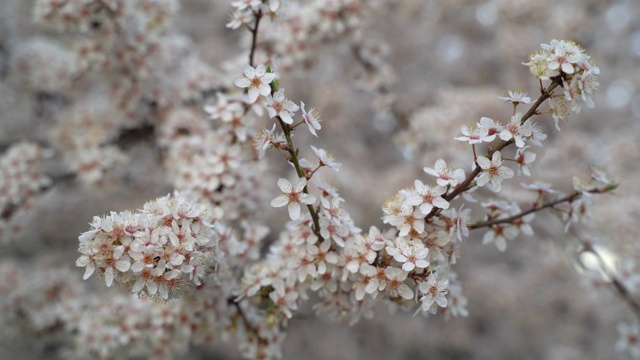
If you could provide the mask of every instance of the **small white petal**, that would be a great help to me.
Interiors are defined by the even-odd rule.
[[[300,204],[296,202],[293,202],[289,204],[288,209],[289,215],[292,221],[293,219],[294,221],[298,219],[300,215]]]
[[[289,203],[289,199],[285,195],[281,195],[271,201],[271,206],[274,207],[281,207],[286,205]]]
[[[123,272],[123,273],[128,271],[131,265],[130,261],[129,260],[127,256],[127,259],[122,259],[118,261],[117,261],[115,266],[119,271]]]
[[[409,287],[405,284],[401,284],[398,289],[399,292],[401,297],[408,300],[413,298],[413,293]]]
[[[246,78],[242,78],[234,81],[234,84],[238,87],[242,88],[246,88],[250,86],[251,84],[250,80]]]
[[[89,278],[94,272],[95,270],[95,266],[94,268],[93,264],[88,264],[86,268],[85,272],[83,276],[83,280],[85,280]]]
[[[132,288],[132,293],[136,293],[140,292],[143,288],[145,284],[145,281],[141,278],[139,278],[134,284]]]
[[[281,178],[277,181],[278,188],[279,187],[283,193],[291,193],[293,189],[293,186],[287,179]]]
[[[113,267],[108,267],[105,272],[105,280],[107,287],[110,287],[112,285],[114,277],[113,271]]]

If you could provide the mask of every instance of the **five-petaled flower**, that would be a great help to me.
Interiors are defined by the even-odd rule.
[[[407,197],[406,202],[410,205],[415,206],[419,206],[420,211],[424,214],[429,214],[434,207],[445,209],[449,209],[449,203],[441,197],[446,191],[445,187],[439,186],[432,187],[424,184],[419,180],[415,180],[414,184],[416,192],[413,194]]]
[[[254,145],[256,149],[259,153],[259,160],[264,156],[266,150],[273,145],[272,141],[274,137],[274,132],[277,124],[273,124],[272,130],[268,130],[265,128],[263,128],[262,133],[258,135],[254,141]]]
[[[514,174],[513,170],[505,166],[501,166],[502,162],[501,152],[497,151],[493,153],[491,161],[485,157],[478,157],[477,162],[478,166],[482,169],[482,173],[477,177],[477,186],[483,186],[486,184],[489,189],[495,192],[499,192],[501,188],[501,183],[503,179],[513,178]]]
[[[464,170],[460,169],[453,170],[452,168],[447,166],[445,161],[442,159],[440,159],[435,162],[434,168],[426,167],[423,168],[424,172],[430,175],[437,177],[437,184],[441,186],[456,186],[464,180],[465,175]]]
[[[387,284],[386,288],[389,293],[390,297],[394,298],[401,297],[408,300],[413,298],[413,293],[411,289],[408,285],[404,283],[409,273],[399,268],[391,267],[387,267],[384,272],[386,276],[387,280]]]
[[[255,68],[249,65],[246,66],[244,70],[245,78],[235,79],[234,84],[241,88],[248,88],[249,103],[254,103],[257,99],[259,95],[266,96],[271,93],[270,83],[276,78],[276,74],[271,72],[267,73],[266,68],[262,63]]]
[[[278,187],[282,190],[282,194],[271,201],[271,206],[276,207],[281,207],[287,205],[290,218],[293,220],[297,220],[300,215],[300,204],[313,205],[316,201],[316,197],[313,195],[304,193],[304,189],[307,183],[306,178],[299,178],[294,186],[287,180],[281,177],[277,182]]]
[[[509,97],[504,97],[498,96],[499,99],[507,102],[511,102],[515,105],[517,105],[521,103],[525,104],[529,104],[533,102],[532,101],[530,97],[528,96],[527,92],[525,92],[521,90],[508,90]]]
[[[479,144],[483,142],[491,142],[495,140],[496,134],[490,134],[489,129],[481,125],[478,125],[474,128],[470,128],[465,125],[461,127],[461,131],[464,136],[454,138],[455,140],[462,141],[467,141],[471,144]]]
[[[523,174],[526,176],[531,176],[530,168],[532,163],[536,158],[536,154],[529,151],[528,152],[529,146],[525,146],[517,150],[515,159],[518,164],[518,174]]]
[[[433,272],[426,281],[419,284],[419,291],[425,295],[420,298],[422,304],[421,307],[424,312],[428,311],[433,314],[437,313],[437,309],[436,304],[442,308],[446,308],[448,302],[445,296],[447,293],[448,279],[438,279]]]
[[[522,148],[525,144],[524,140],[532,135],[532,129],[528,122],[522,123],[522,113],[517,113],[512,117],[510,122],[506,125],[499,135],[500,138],[505,141],[513,140],[518,148]]]
[[[271,97],[270,95],[266,96],[266,104],[268,113],[270,118],[277,116],[281,118],[284,123],[291,125],[293,122],[293,115],[298,111],[299,107],[294,103],[288,99],[284,96],[284,88],[282,88],[277,91]]]
[[[321,166],[327,166],[331,168],[336,171],[339,171],[342,164],[335,161],[332,155],[323,149],[316,148],[315,146],[311,146],[312,149],[314,153],[318,156],[320,163]]]

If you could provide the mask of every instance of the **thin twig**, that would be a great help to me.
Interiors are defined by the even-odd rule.
[[[620,297],[626,302],[636,317],[640,320],[640,302],[633,298],[631,293],[617,277],[614,272],[606,264],[602,257],[589,241],[585,241],[572,231],[572,235],[580,242],[583,247],[584,251],[592,253],[598,260],[600,268],[607,277],[611,280],[611,284]]]
[[[262,11],[261,9],[256,13],[255,17],[256,17],[255,25],[253,29],[251,29],[252,36],[252,40],[251,47],[249,55],[249,64],[250,66],[254,66],[254,56],[257,45],[258,32],[259,28],[259,24],[262,17]]]
[[[583,192],[575,191],[569,195],[542,205],[536,205],[531,208],[530,209],[506,218],[495,219],[483,222],[478,222],[468,226],[469,229],[476,229],[504,223],[511,223],[527,215],[549,208],[553,207],[561,203],[568,202],[572,202],[583,196]],[[586,191],[587,193],[596,194],[606,193],[614,189],[608,185],[607,186]]]

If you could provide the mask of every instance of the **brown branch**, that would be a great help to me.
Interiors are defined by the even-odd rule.
[[[576,191],[568,195],[543,205],[534,206],[530,209],[506,218],[495,219],[483,222],[478,222],[467,227],[471,230],[495,225],[505,223],[511,223],[525,216],[557,205],[564,202],[571,202],[583,196],[583,192]],[[616,187],[608,185],[601,188],[597,188],[585,191],[588,193],[595,194],[605,193],[613,190]]]
[[[632,294],[616,276],[612,270],[607,266],[604,260],[590,242],[582,239],[576,234],[572,232],[572,233],[581,244],[585,252],[591,252],[598,260],[599,265],[604,274],[611,280],[611,284],[620,297],[626,302],[636,317],[640,320],[640,302],[632,297]]]
[[[260,21],[262,17],[262,11],[261,9],[255,14],[256,18],[255,24],[253,29],[251,29],[252,36],[252,40],[251,47],[249,55],[249,64],[250,66],[254,66],[254,56],[257,45],[257,41],[259,25]]]
[[[464,181],[456,186],[453,191],[442,197],[449,202],[456,198],[461,193],[469,189],[471,184],[480,173],[483,170],[476,164],[475,169],[466,177]],[[525,122],[530,118],[537,113],[538,107],[546,100],[551,97],[552,92],[559,84],[560,80],[554,79],[547,89],[543,91],[539,98],[537,100],[522,117],[521,123]],[[487,156],[491,157],[496,151],[499,151],[513,143],[513,140],[502,141],[493,148],[489,148]],[[440,212],[440,209],[434,208],[425,218],[426,221],[435,216]]]

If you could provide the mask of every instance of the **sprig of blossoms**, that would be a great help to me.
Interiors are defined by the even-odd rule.
[[[298,106],[284,96],[284,89],[277,90],[274,73],[261,66],[245,68],[245,78],[236,80],[235,85],[247,89],[249,101],[255,107],[267,110],[271,118],[278,116],[283,135],[275,135],[276,123],[271,130],[264,129],[255,141],[254,154],[261,158],[269,147],[276,147],[295,168],[300,177],[293,182],[282,178],[276,182],[282,193],[270,202],[273,207],[287,206],[291,221],[270,248],[264,258],[243,268],[240,261],[231,264],[244,271],[239,285],[229,280],[229,292],[238,297],[231,301],[225,296],[222,302],[235,307],[237,318],[229,324],[247,330],[240,335],[246,355],[255,358],[278,357],[282,335],[279,331],[309,297],[307,292],[314,291],[321,300],[313,309],[334,318],[355,321],[372,313],[373,300],[379,298],[404,306],[413,305],[418,297],[422,311],[434,314],[451,303],[451,313],[466,315],[465,299],[449,268],[459,260],[461,238],[469,234],[470,209],[454,208],[449,205],[460,193],[485,185],[497,192],[503,179],[513,177],[513,171],[502,164],[502,149],[514,141],[519,148],[521,171],[526,172],[532,156],[525,155],[525,140],[533,140],[535,127],[520,114],[515,114],[506,128],[492,119],[483,117],[474,129],[462,127],[463,136],[455,139],[475,144],[494,141],[497,136],[504,140],[486,156],[477,157],[473,146],[476,167],[468,179],[464,177],[464,171],[449,169],[442,159],[436,162],[435,169],[425,168],[425,172],[437,177],[437,185],[429,186],[416,179],[413,188],[401,190],[385,204],[383,221],[396,227],[384,233],[371,227],[369,234],[362,235],[343,206],[344,201],[334,189],[313,176],[324,165],[338,171],[340,165],[325,150],[311,147],[319,159],[318,165],[298,157],[299,151],[291,141],[292,132],[304,121],[313,135],[320,127],[311,111],[307,113],[302,102],[303,121],[291,127]],[[240,245],[233,228],[217,221],[215,234],[196,210],[174,211],[174,205],[159,200],[139,212],[115,214],[94,220],[93,230],[80,236],[82,255],[77,266],[86,267],[85,279],[98,269],[109,287],[115,281],[128,284],[135,293],[144,292],[165,299],[176,294],[192,282],[199,290],[220,258],[215,256],[217,243],[226,255],[248,254],[242,259],[259,260],[258,243]],[[495,242],[501,251],[518,232],[531,233],[529,222],[533,216],[521,216],[515,222],[508,219],[521,213],[517,206],[503,201],[482,204],[489,209],[486,242]],[[213,173],[223,173],[226,168],[238,168],[240,148],[237,144],[224,143],[205,155],[216,159]],[[234,3],[238,14],[249,14],[256,21],[252,31],[256,37],[260,16],[267,3],[253,0],[242,0]],[[238,103],[230,110],[226,101],[220,97],[216,108],[209,108],[211,116],[225,120],[244,115],[249,108]],[[320,203],[314,207],[317,198],[307,192],[306,185],[313,180],[320,191]],[[525,94],[510,94],[510,102],[531,102]],[[309,215],[301,215],[301,205],[308,205]],[[222,182],[209,190],[217,191],[228,183]]]
[[[570,41],[560,40],[553,40],[548,44],[541,44],[542,50],[530,55],[529,62],[523,64],[529,66],[531,73],[541,80],[547,80],[560,77],[559,83],[564,90],[564,100],[570,103],[570,107],[572,111],[579,113],[583,104],[590,108],[595,106],[593,99],[599,86],[598,77],[600,69],[592,63],[591,58],[580,46]],[[558,103],[557,100],[554,113],[561,114],[558,110]],[[564,116],[559,118],[564,120]]]
[[[172,197],[168,195],[146,203],[141,211],[133,212],[112,213],[103,217],[94,217],[91,224],[92,230],[84,233],[79,237],[80,245],[78,251],[83,255],[75,261],[77,266],[86,268],[83,279],[88,279],[97,270],[102,277],[109,288],[115,280],[130,288],[133,293],[146,293],[164,300],[180,295],[188,287],[200,286],[202,279],[209,275],[222,261],[217,253],[218,237],[208,220],[206,210],[178,194]]]

